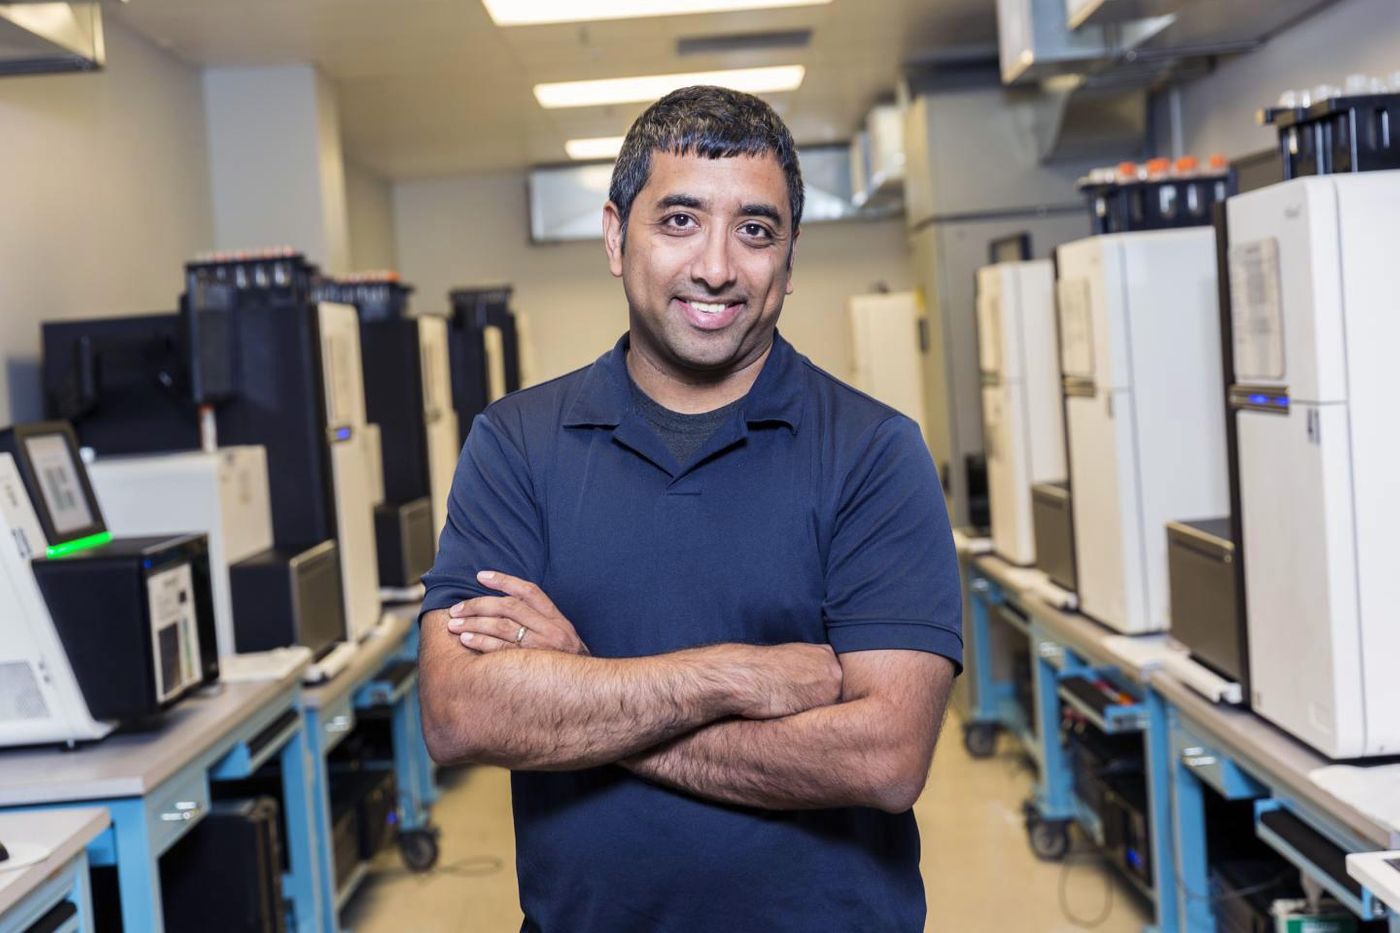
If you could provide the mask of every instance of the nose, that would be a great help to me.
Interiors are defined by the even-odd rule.
[[[730,250],[732,246],[731,239],[722,228],[707,231],[701,239],[698,250],[691,263],[690,274],[692,281],[704,286],[709,293],[718,294],[729,288],[735,282],[735,269]]]

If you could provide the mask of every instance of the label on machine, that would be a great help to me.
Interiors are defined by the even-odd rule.
[[[1057,284],[1061,326],[1062,366],[1065,376],[1094,379],[1094,341],[1089,281],[1082,279],[1062,279]]]
[[[1283,310],[1281,296],[1278,241],[1274,237],[1261,240],[1231,245],[1229,254],[1233,348],[1237,381],[1282,380],[1285,374]]]
[[[157,696],[162,702],[178,693],[186,686],[200,679],[200,651],[192,570],[188,562],[177,566],[155,572],[147,580],[147,586],[155,666]]]

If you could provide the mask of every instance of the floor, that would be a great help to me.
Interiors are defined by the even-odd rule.
[[[963,749],[957,720],[950,716],[926,790],[915,808],[924,840],[923,870],[929,905],[928,930],[1012,933],[1064,933],[1091,928],[1102,933],[1138,932],[1150,919],[1148,908],[1089,851],[1075,851],[1064,864],[1042,864],[1030,853],[1020,819],[1020,805],[1032,785],[1032,772],[1004,737],[997,758],[974,762]],[[518,931],[521,920],[515,889],[514,858],[507,773],[493,768],[471,768],[443,774],[444,795],[435,811],[435,821],[443,828],[441,861],[435,872],[424,877],[407,874],[394,851],[382,853],[371,876],[342,914],[344,927],[357,933],[400,933],[404,931]]]

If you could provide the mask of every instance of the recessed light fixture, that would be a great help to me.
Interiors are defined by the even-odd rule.
[[[659,75],[541,84],[534,86],[534,93],[541,106],[547,109],[592,106],[652,101],[680,88],[695,85],[716,85],[754,94],[787,92],[798,89],[805,75],[805,67],[798,65]]]
[[[576,160],[592,160],[615,159],[619,153],[625,139],[623,136],[610,137],[588,138],[568,140],[565,144],[565,150],[570,158]]]
[[[532,25],[674,15],[740,11],[822,5],[832,0],[481,0],[493,21],[500,26]]]

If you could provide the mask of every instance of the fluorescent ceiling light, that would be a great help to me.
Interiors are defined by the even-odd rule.
[[[565,150],[570,158],[576,160],[590,160],[615,159],[619,153],[624,141],[625,137],[621,136],[611,137],[589,138],[568,140],[565,144]]]
[[[832,0],[483,0],[483,4],[494,22],[500,26],[532,25],[687,14],[693,14],[823,5]]]
[[[548,109],[642,102],[656,100],[677,89],[694,85],[715,85],[755,94],[792,91],[800,86],[806,72],[802,65],[729,70],[542,84],[534,86],[534,93],[541,106]]]

